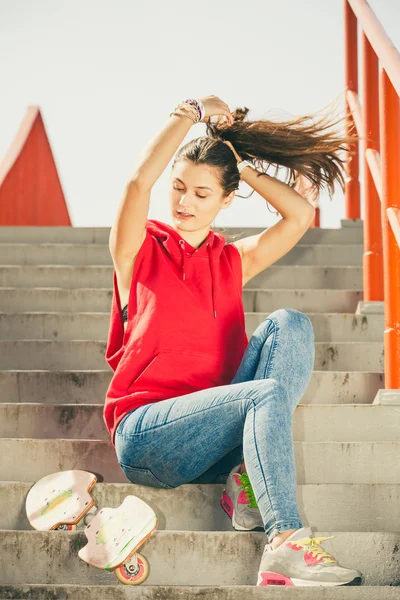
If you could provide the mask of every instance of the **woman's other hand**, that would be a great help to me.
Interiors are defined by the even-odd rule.
[[[205,112],[205,115],[202,120],[204,122],[209,121],[212,116],[221,116],[221,121],[224,116],[228,125],[232,125],[234,121],[228,105],[219,98],[214,95],[210,95],[199,99],[203,104]]]
[[[237,162],[241,162],[242,160],[242,159],[236,151],[233,146],[231,142],[227,140],[224,140],[224,143],[228,145],[230,147],[234,154],[236,158]]]

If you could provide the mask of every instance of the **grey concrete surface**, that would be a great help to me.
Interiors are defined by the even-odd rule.
[[[13,265],[0,265],[0,287],[50,287],[73,288],[112,288],[113,266],[79,265],[31,265],[27,266]],[[362,290],[362,266],[319,266],[289,265],[278,266],[274,264],[249,281],[244,288],[291,289],[295,288],[304,289],[339,289]]]
[[[257,578],[257,573],[267,536],[261,532],[200,532],[158,531],[139,549],[150,563],[150,575],[143,585],[221,585],[255,585]],[[89,566],[76,555],[86,543],[84,532],[1,531],[0,536],[0,573],[2,582],[14,585],[23,583],[99,585],[111,585],[116,581],[114,575]],[[316,537],[336,536],[324,542],[324,548],[335,556],[343,566],[359,569],[363,573],[365,585],[400,585],[400,534],[356,532],[351,533],[315,532]]]
[[[64,340],[91,340],[106,341],[110,322],[110,315],[105,312],[80,313],[62,312],[30,312],[0,312],[0,339],[5,340],[31,339]],[[384,319],[383,315],[362,316],[351,313],[307,313],[312,323],[316,341],[334,342],[349,341],[383,341]],[[245,312],[246,332],[249,339],[260,323],[268,317],[269,313]]]
[[[384,441],[400,442],[400,406],[343,404],[333,405],[299,404],[294,411],[293,426],[293,437],[295,441],[321,442],[328,441]],[[103,404],[68,404],[0,403],[0,438],[41,438],[86,439],[109,440],[109,435],[103,420]]]
[[[62,265],[112,265],[112,260],[108,244],[50,243],[0,243],[0,264],[7,265],[33,265],[44,264],[49,265],[53,264]],[[304,265],[331,265],[362,266],[363,248],[361,244],[340,244],[326,245],[304,244],[300,242],[284,256],[275,262],[276,265],[289,265],[293,264]]]
[[[113,373],[108,367],[103,370],[65,370],[61,371],[41,370],[0,370],[0,402],[31,402],[63,404],[96,404],[104,402],[105,395]],[[373,372],[353,371],[324,371],[314,370],[308,388],[300,401],[304,404],[326,404],[349,403],[372,404],[378,390],[384,386],[384,375],[382,371]]]
[[[35,481],[46,475],[57,471],[73,469],[83,469],[97,474],[106,482],[127,482],[126,477],[118,465],[115,450],[110,441],[62,439],[44,439],[2,438],[0,442],[0,454],[2,458],[0,465],[0,481]],[[297,482],[301,484],[312,483],[384,483],[397,484],[400,477],[400,442],[294,442],[294,447],[297,472]]]
[[[12,226],[0,226],[0,242],[5,243],[79,243],[108,244],[111,227],[80,227]],[[349,226],[354,224],[347,220],[342,223],[342,228],[317,228],[309,229],[300,240],[301,243],[312,244],[361,244],[363,240],[363,222],[356,223],[354,227]],[[217,227],[213,230],[221,232],[224,236],[231,235],[243,237],[261,233],[265,228],[249,227]]]
[[[57,341],[51,340],[0,340],[0,370],[12,369],[17,365],[19,369],[31,370],[42,369],[50,370],[107,369],[108,365],[105,359],[106,342],[100,341],[78,340],[74,341],[64,340]],[[318,370],[352,371],[383,371],[383,342],[367,342],[315,342],[315,357],[314,368]]]
[[[310,229],[292,251],[244,286],[243,300],[248,338],[268,315],[279,308],[294,308],[310,315],[316,338],[316,359],[310,384],[294,414],[293,428],[299,509],[304,524],[312,527],[316,536],[337,535],[322,545],[345,566],[359,568],[365,575],[363,587],[275,589],[255,588],[257,571],[266,536],[261,532],[236,532],[218,503],[224,484],[186,484],[172,489],[156,489],[130,483],[120,468],[102,418],[102,405],[112,374],[104,358],[112,294],[112,263],[108,246],[110,228],[0,228],[0,482],[0,520],[0,598],[97,600],[136,597],[152,600],[200,598],[218,600],[239,600],[261,596],[324,600],[391,600],[400,597],[395,586],[400,586],[400,422],[400,407],[371,405],[379,389],[384,388],[383,361],[383,314],[354,315],[362,297],[363,221],[350,220],[337,230]],[[128,493],[137,494],[152,505],[159,517],[159,530],[141,549],[150,562],[151,573],[144,585],[134,588],[117,584],[114,576],[87,566],[76,554],[86,541],[82,532],[32,532],[25,513],[25,498],[32,483],[47,473],[79,467],[93,472],[100,478],[92,492],[98,506],[118,506]],[[236,228],[223,231],[228,240],[261,233],[262,229]]]
[[[352,484],[306,484],[297,486],[297,493],[300,515],[304,524],[316,530],[326,530],[330,528],[336,531],[347,532],[390,532],[400,531],[400,484]],[[101,483],[97,482],[91,493],[97,507],[118,507],[126,496],[130,494],[136,495],[148,503],[157,514],[160,530],[217,531],[227,531],[234,532],[231,521],[220,506],[220,498],[224,487],[224,483],[212,484],[184,484],[172,490],[155,488],[129,483]],[[9,507],[7,511],[0,512],[0,529],[31,530],[26,514],[25,507],[26,497],[33,482],[5,482],[0,482],[0,505]]]

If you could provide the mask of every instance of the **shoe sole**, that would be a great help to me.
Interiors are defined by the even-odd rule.
[[[233,528],[238,531],[264,531],[264,528],[258,526],[250,529],[242,526],[238,525],[235,519],[235,510],[232,502],[230,498],[226,492],[226,490],[224,490],[220,500],[220,504],[225,513],[229,516],[232,522]]]
[[[272,586],[281,587],[296,587],[298,586],[307,587],[324,586],[322,587],[343,586],[357,586],[361,585],[362,579],[361,577],[357,577],[347,582],[320,582],[308,580],[304,580],[295,578],[290,578],[281,574],[273,572],[260,572],[258,575],[257,586],[262,587]]]

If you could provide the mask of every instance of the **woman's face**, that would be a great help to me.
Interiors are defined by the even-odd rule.
[[[189,161],[183,160],[177,162],[173,169],[170,184],[170,204],[174,224],[188,231],[206,227],[211,223],[221,209],[225,209],[231,204],[235,191],[231,192],[228,196],[224,196],[213,168],[202,165],[196,165]],[[176,212],[180,210],[191,215],[189,219],[184,219]]]

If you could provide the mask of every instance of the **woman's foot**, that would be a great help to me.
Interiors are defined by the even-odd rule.
[[[303,528],[296,531],[274,550],[270,544],[266,544],[259,568],[257,586],[316,586],[361,585],[362,575],[359,571],[339,566],[335,558],[323,550],[319,544],[328,538],[313,538],[311,528]]]
[[[240,466],[236,466],[230,473],[227,479],[226,486],[223,492],[220,502],[221,506],[231,519],[234,529],[244,531],[254,530],[259,531],[264,531],[264,525],[261,516],[248,475],[245,472],[241,473],[237,472]]]
[[[282,532],[276,535],[270,543],[270,545],[273,550],[277,548],[281,544],[287,540],[290,536],[300,529],[301,528],[296,528],[298,529],[293,529],[285,531]]]

